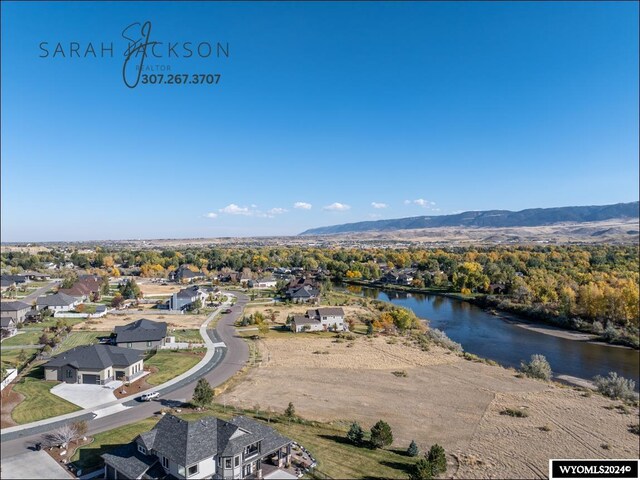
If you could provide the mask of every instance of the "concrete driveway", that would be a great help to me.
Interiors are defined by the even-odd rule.
[[[31,451],[15,456],[2,459],[1,467],[2,471],[2,479],[67,479],[74,478],[64,467],[43,451]]]
[[[106,388],[100,385],[80,384],[70,384],[62,383],[52,388],[50,392],[64,399],[85,409],[103,405],[117,399],[111,388]]]

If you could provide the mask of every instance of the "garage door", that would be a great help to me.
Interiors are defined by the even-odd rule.
[[[82,376],[83,384],[98,384],[99,382],[99,376],[97,375],[93,375],[83,374]]]

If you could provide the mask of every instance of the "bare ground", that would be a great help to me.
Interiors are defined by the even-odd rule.
[[[306,418],[322,421],[359,421],[366,429],[381,418],[393,427],[395,447],[405,448],[413,438],[422,450],[438,442],[459,461],[458,470],[449,472],[459,478],[526,478],[547,476],[548,458],[635,458],[639,455],[638,437],[628,431],[628,425],[638,421],[638,408],[632,408],[630,414],[604,408],[615,403],[598,395],[586,397],[572,389],[533,380],[515,378],[515,371],[467,361],[436,347],[426,352],[398,343],[390,344],[382,337],[370,340],[360,337],[354,342],[334,343],[332,339],[302,336],[264,339],[259,342],[263,362],[260,367],[252,369],[242,382],[221,396],[218,401],[245,407],[271,408],[283,412],[289,401],[293,401],[297,413]],[[528,418],[516,418],[499,414],[506,407],[526,409]],[[397,377],[390,372],[405,370],[407,377]]]
[[[142,313],[138,314],[118,315],[109,314],[103,317],[82,322],[75,325],[73,330],[111,331],[116,326],[121,325],[125,325],[139,319],[144,318],[150,320],[167,322],[169,328],[191,329],[198,328],[206,319],[206,315],[191,315],[153,314]]]
[[[2,406],[0,418],[0,428],[5,428],[18,425],[12,418],[11,415],[12,410],[24,399],[23,395],[17,392],[13,391],[13,384],[9,384],[1,393],[1,400]]]

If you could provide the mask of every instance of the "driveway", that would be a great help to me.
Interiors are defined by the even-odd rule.
[[[111,388],[106,388],[100,385],[80,384],[72,384],[62,383],[52,388],[50,392],[64,399],[85,409],[103,405],[117,399]]]
[[[51,457],[43,451],[30,451],[19,455],[8,458],[3,458],[2,465],[2,479],[67,479],[74,478],[63,466],[59,464]]]

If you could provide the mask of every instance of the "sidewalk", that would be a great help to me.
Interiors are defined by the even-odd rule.
[[[225,302],[210,314],[200,327],[200,333],[207,347],[207,352],[200,362],[186,372],[168,381],[145,392],[149,393],[163,390],[189,377],[205,367],[214,356],[217,347],[219,349],[222,342],[214,342],[209,336],[206,331],[209,324],[217,314],[230,305],[230,302]],[[25,424],[7,428],[1,430],[0,435],[4,435],[23,430],[46,425],[72,419],[94,413],[100,410],[103,412],[110,407],[128,402],[138,397],[139,393],[132,395],[101,405],[63,415]],[[117,413],[121,409],[111,409],[107,412]],[[100,416],[105,416],[112,413],[104,413]]]

